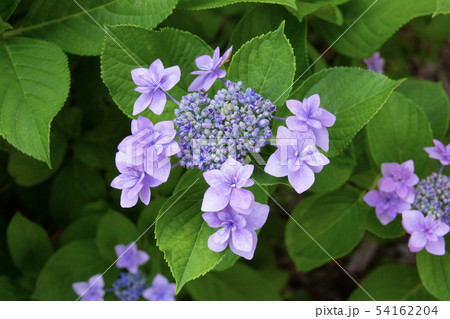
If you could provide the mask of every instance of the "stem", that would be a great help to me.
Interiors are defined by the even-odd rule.
[[[272,116],[273,119],[276,119],[282,121],[286,121],[286,119],[284,118]]]
[[[441,175],[443,171],[444,167],[444,165],[442,165],[439,171],[439,175]]]
[[[179,166],[181,164],[179,162],[171,166],[172,169]]]
[[[168,93],[165,91],[163,91],[166,95],[168,97],[177,104],[180,105],[180,102],[174,98]]]
[[[223,78],[221,78],[221,80],[225,86],[226,88],[226,80]]]

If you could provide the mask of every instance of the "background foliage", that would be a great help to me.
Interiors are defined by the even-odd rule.
[[[431,145],[433,137],[449,143],[450,41],[449,0],[253,0],[86,0],[53,0],[2,0],[0,4],[0,271],[0,300],[76,300],[71,284],[102,272],[115,260],[114,245],[130,243],[145,232],[137,244],[151,256],[151,261],[144,266],[150,280],[159,272],[177,284],[177,300],[366,300],[370,299],[331,259],[336,259],[376,300],[450,300],[450,250],[442,257],[421,252],[416,255],[409,252],[399,218],[384,228],[376,218],[373,209],[363,203],[362,198],[378,178],[380,163],[414,159],[417,174],[422,178],[439,168],[437,162],[428,159],[423,147]],[[179,65],[182,72],[181,80],[173,90],[174,98],[183,97],[194,77],[195,57],[231,46],[234,52],[227,71],[227,78],[242,81],[277,105],[277,116],[286,117],[289,113],[284,102],[288,98],[301,99],[315,93],[320,93],[322,105],[337,116],[336,124],[330,130],[330,164],[317,176],[315,185],[306,194],[298,195],[284,180],[265,175],[257,164],[253,177],[264,189],[254,186],[252,190],[258,202],[270,204],[271,210],[268,221],[259,234],[259,242],[253,261],[245,261],[230,252],[214,253],[207,248],[206,242],[212,231],[201,218],[200,207],[206,185],[199,171],[174,168],[168,182],[152,190],[152,203],[125,210],[119,207],[120,192],[108,186],[117,173],[113,162],[117,144],[128,134],[133,104],[138,95],[130,78],[130,69],[148,65],[158,57],[167,65]],[[386,61],[386,76],[368,71],[361,59],[370,57],[378,49]],[[143,115],[154,121],[173,119],[176,104],[169,101],[161,117],[146,110]],[[119,272],[114,266],[104,276],[109,287]],[[275,121],[273,131],[283,122]]]

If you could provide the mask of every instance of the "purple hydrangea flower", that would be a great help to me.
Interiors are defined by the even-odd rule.
[[[214,83],[217,78],[222,78],[226,76],[226,71],[219,69],[229,58],[232,51],[232,46],[227,50],[223,56],[220,56],[220,49],[218,46],[215,50],[212,58],[208,55],[204,55],[197,58],[195,62],[200,71],[195,71],[190,74],[194,74],[199,75],[192,83],[188,89],[188,91],[199,91],[203,89],[204,91],[208,91]]]
[[[122,272],[120,275],[120,278],[115,281],[112,286],[112,289],[117,298],[122,301],[137,301],[140,297],[145,289],[146,285],[146,278],[144,272],[139,271],[135,274]]]
[[[157,274],[154,278],[152,282],[152,286],[149,288],[143,291],[143,297],[148,300],[153,301],[174,301],[175,299],[176,284],[170,283],[167,278],[160,274]]]
[[[249,152],[259,153],[261,149],[272,136],[272,132],[270,128],[270,121],[276,108],[273,103],[250,88],[245,89],[240,81],[236,83],[226,80],[226,88],[219,90],[213,99],[209,99],[203,92],[195,92],[182,97],[179,108],[175,110],[176,118],[174,122],[179,132],[179,140],[181,151],[179,164],[188,168],[197,167],[201,170],[219,169],[229,156],[242,163]]]
[[[138,266],[139,266],[147,262],[150,258],[148,254],[142,250],[138,250],[136,244],[133,242],[127,246],[123,245],[115,245],[115,251],[118,258],[116,265],[119,268],[126,268],[130,273],[135,274],[138,272]]]
[[[450,144],[446,145],[445,147],[443,143],[436,139],[433,139],[434,145],[436,146],[432,147],[426,147],[425,150],[428,154],[429,152],[429,157],[435,159],[440,160],[441,164],[445,166],[450,164]]]
[[[269,211],[269,206],[255,202],[252,211],[247,215],[241,214],[236,211],[230,206],[218,212],[208,212],[203,214],[202,217],[210,227],[215,228],[223,227],[209,237],[208,244],[209,249],[216,252],[221,252],[229,245],[232,252],[249,260],[253,258],[254,253],[257,243],[257,236],[255,230],[259,229],[263,226],[267,219]]]
[[[243,189],[243,187],[251,187],[255,182],[250,178],[254,169],[254,165],[243,165],[232,158],[230,158],[221,166],[220,170],[212,170],[202,173],[206,181],[210,186],[204,194],[201,210],[205,212],[216,212],[224,209],[228,204],[235,210],[244,214],[248,214],[252,211],[252,207],[254,202],[254,195],[248,190]]]
[[[295,116],[291,116],[286,119],[286,123],[289,129],[303,133],[312,132],[315,138],[315,142],[317,146],[321,147],[324,151],[328,151],[329,147],[329,135],[326,127],[330,127],[334,125],[336,118],[336,116],[323,108],[320,107],[320,97],[317,93],[306,99],[301,102],[297,100],[287,100],[286,104],[289,109]]]
[[[408,203],[398,198],[395,194],[391,193],[387,193],[380,191],[374,190],[370,190],[364,197],[364,201],[370,206],[376,208],[376,214],[378,219],[380,220],[381,224],[386,225],[395,219],[398,213],[411,209],[411,204]]]
[[[104,282],[103,278],[101,274],[93,275],[87,282],[77,282],[72,284],[72,288],[79,297],[81,297],[81,301],[102,301],[106,291],[103,290]]]
[[[306,139],[297,132],[293,132],[283,126],[279,126],[276,139],[278,148],[269,158],[264,170],[268,174],[278,177],[282,177],[287,176],[290,183],[299,194],[310,188],[314,182],[315,178],[314,173],[318,173],[322,170],[323,166],[329,163],[329,159],[319,152],[312,139]]]
[[[375,52],[371,58],[365,59],[363,60],[366,64],[369,70],[382,74],[384,73],[383,67],[384,67],[385,60],[380,56],[380,52]]]
[[[160,59],[157,59],[150,65],[149,69],[141,68],[136,68],[131,71],[131,75],[134,82],[138,86],[135,90],[141,94],[134,104],[133,115],[136,115],[144,111],[148,106],[155,114],[160,115],[163,111],[166,102],[166,95],[165,91],[169,90],[179,82],[181,74],[180,68],[177,66],[170,67],[165,69]]]
[[[399,198],[409,203],[413,203],[415,195],[413,186],[418,184],[419,180],[418,176],[414,174],[414,163],[411,159],[401,164],[395,163],[383,163],[381,166],[383,176],[378,182],[378,187],[381,191],[389,193],[395,192]]]
[[[150,201],[151,195],[150,187],[156,187],[163,183],[163,182],[147,174],[144,170],[137,167],[131,167],[126,164],[122,153],[118,152],[116,155],[116,166],[121,174],[114,179],[111,183],[111,187],[122,190],[120,203],[121,207],[126,208],[133,207],[137,202],[139,197],[143,203],[147,205]]]
[[[412,210],[410,211],[406,211],[402,213],[402,223],[404,228],[411,236],[408,245],[411,252],[417,252],[425,248],[430,253],[436,255],[445,255],[445,241],[443,237],[445,235],[450,231],[450,226],[433,217],[431,214],[425,217],[422,213],[416,210]]]

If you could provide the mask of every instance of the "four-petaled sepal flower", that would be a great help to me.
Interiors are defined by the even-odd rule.
[[[395,219],[398,213],[411,209],[411,204],[399,199],[396,195],[392,193],[388,193],[376,190],[371,190],[365,195],[363,199],[370,206],[376,208],[376,215],[379,220],[381,224],[386,225]]]
[[[446,145],[445,147],[443,143],[436,139],[433,139],[434,145],[436,146],[432,147],[426,147],[425,150],[429,155],[430,158],[439,160],[441,164],[445,166],[450,164],[450,144]]]
[[[175,297],[176,285],[168,282],[170,281],[161,274],[157,274],[154,278],[152,282],[152,286],[148,289],[144,290],[142,294],[144,298],[150,301],[175,301],[174,295]]]
[[[192,82],[187,91],[199,91],[201,90],[208,91],[215,82],[217,78],[222,78],[226,76],[226,71],[219,69],[229,58],[232,51],[232,46],[225,52],[223,56],[220,56],[220,49],[218,46],[215,50],[212,59],[209,55],[205,55],[198,57],[195,61],[196,65],[201,70],[192,72],[191,73],[199,76]]]
[[[415,194],[413,186],[419,183],[419,179],[417,175],[414,174],[414,163],[411,159],[401,164],[395,163],[383,163],[381,166],[383,176],[378,182],[378,188],[382,191],[388,193],[394,193],[401,199],[409,203],[413,203],[415,196]]]
[[[130,273],[135,274],[138,272],[138,266],[139,266],[147,262],[150,258],[148,254],[142,250],[138,250],[136,244],[133,242],[127,246],[123,245],[115,245],[115,251],[118,258],[116,265],[119,268],[126,268]]]
[[[210,227],[215,228],[223,227],[209,237],[208,244],[209,249],[216,252],[221,252],[229,245],[232,252],[249,260],[253,258],[254,253],[257,243],[257,236],[255,230],[259,229],[263,226],[267,219],[269,211],[269,206],[255,202],[251,212],[247,214],[241,214],[229,206],[218,212],[208,212],[203,214],[202,217]]]
[[[79,297],[81,297],[81,301],[102,301],[105,294],[104,287],[104,282],[103,278],[101,274],[93,275],[87,282],[77,282],[72,284],[72,288]]]
[[[137,115],[143,111],[148,107],[156,114],[159,115],[163,112],[167,97],[165,92],[171,89],[179,82],[181,74],[180,68],[177,66],[173,66],[165,69],[160,59],[156,59],[150,66],[149,69],[141,68],[136,68],[131,71],[131,75],[134,82],[138,87],[134,90],[142,94],[135,100],[133,111],[133,115]]]

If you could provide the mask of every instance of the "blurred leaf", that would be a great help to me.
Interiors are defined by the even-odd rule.
[[[355,152],[352,144],[341,153],[337,156],[333,157],[328,165],[324,166],[321,172],[315,175],[315,179],[314,183],[310,189],[310,191],[317,192],[326,192],[337,189],[345,183],[350,177],[352,173],[356,166]]]
[[[202,39],[187,32],[169,28],[165,28],[160,31],[155,31],[133,26],[117,26],[109,28],[111,33],[116,41],[127,48],[128,55],[111,39],[106,38],[101,59],[102,78],[115,102],[124,113],[131,117],[134,103],[140,94],[134,91],[135,85],[131,77],[131,70],[140,67],[148,68],[153,61],[160,58],[166,68],[177,64],[181,70],[181,80],[169,93],[178,99],[187,92],[188,87],[196,76],[189,74],[196,69],[195,58],[204,54],[212,55],[213,51]],[[148,109],[140,114],[154,121],[171,120],[175,117],[173,110],[179,106],[168,99],[164,112],[158,117]],[[138,65],[132,60],[138,61]]]
[[[119,244],[123,245],[127,245],[138,239],[139,235],[138,231],[133,223],[128,218],[117,212],[111,211],[103,216],[99,224],[96,239],[98,249],[100,253],[105,259],[113,261],[117,259],[114,247]]]
[[[367,223],[367,230],[378,237],[385,239],[391,239],[398,238],[404,235],[405,231],[401,223],[401,214],[398,214],[395,220],[394,220],[387,225],[382,225],[376,216],[375,209],[371,207],[368,214]]]
[[[403,94],[408,98],[415,102],[426,114],[432,128],[434,137],[438,139],[443,139],[448,131],[450,107],[449,99],[441,83],[427,81],[415,79],[409,79],[400,85],[397,91]]]
[[[167,198],[157,198],[150,201],[149,205],[145,206],[141,213],[137,222],[137,228],[140,233],[146,231],[149,227],[153,225],[156,220],[158,213],[163,205],[167,200]],[[150,242],[154,242],[154,230],[148,230],[147,235]]]
[[[17,285],[10,277],[4,276],[0,276],[0,301],[15,301],[26,300],[27,296],[26,292],[22,291]]]
[[[402,0],[359,0],[348,2],[340,7],[344,18],[343,24],[340,26],[330,23],[322,21],[313,21],[313,27],[316,32],[329,43],[333,43],[336,39],[340,39],[333,45],[333,49],[342,54],[355,58],[365,58],[369,57],[396,31],[407,22],[416,17],[433,13],[436,8],[436,0],[422,0],[418,1]]]
[[[72,0],[38,0],[33,2],[20,27],[5,34],[6,37],[23,33],[34,37],[38,37],[57,44],[64,50],[71,53],[81,55],[99,55],[106,32],[103,25],[131,24],[153,28],[170,14],[176,4],[177,0],[80,0],[76,2]]]
[[[203,180],[199,180],[190,188],[183,189],[176,193],[161,207],[156,225],[155,232],[158,246],[164,253],[177,285],[176,290],[177,294],[187,282],[205,274],[221,261],[226,252],[218,253],[209,250],[207,243],[207,239],[216,231],[210,228],[202,218],[201,205],[204,193],[207,188],[207,184]]]
[[[103,273],[110,264],[99,254],[94,240],[79,240],[71,243],[63,247],[53,254],[38,277],[35,289],[32,296],[33,299],[54,301],[65,300],[74,301],[78,298],[72,288],[72,284],[76,282],[86,281],[94,275]],[[112,269],[106,276],[117,275]],[[109,282],[105,279],[106,283],[105,286],[108,287]]]
[[[51,133],[51,139],[50,143],[52,170],[46,164],[24,154],[19,152],[14,152],[10,154],[8,164],[8,173],[14,178],[17,185],[24,186],[34,186],[50,178],[58,169],[61,165],[68,145],[67,140],[61,133],[54,129]]]
[[[50,191],[50,208],[54,221],[62,225],[65,225],[81,216],[80,208],[87,203],[105,198],[106,192],[106,188],[104,180],[97,171],[74,159],[70,159],[63,166],[53,180]]]
[[[277,30],[253,39],[242,46],[237,53],[233,56],[229,69],[229,78],[235,81],[242,81],[245,86],[253,89],[265,98],[271,100],[273,104],[282,105],[289,94],[294,77],[295,71],[295,59],[293,50],[288,40],[284,34],[284,21]]]
[[[379,267],[372,272],[361,282],[361,286],[372,296],[370,298],[361,288],[357,288],[351,295],[349,298],[350,301],[372,301],[372,297],[378,301],[418,301],[435,300],[425,289],[418,275],[417,270],[413,267],[408,265],[394,264],[388,264]]]
[[[382,163],[386,163],[393,162],[402,163],[408,160],[414,160],[415,172],[419,175],[424,168],[429,155],[424,151],[424,147],[432,145],[432,131],[426,115],[414,102],[408,99],[402,94],[394,92],[384,106],[374,117],[367,127],[367,139],[371,155],[379,169]]]
[[[249,2],[270,3],[289,6],[295,9],[296,7],[295,0],[178,0],[178,7],[182,9],[188,9],[192,10],[207,9],[213,8],[220,7],[236,3]]]
[[[0,41],[0,68],[2,72],[0,79],[0,111],[2,115],[0,121],[0,134],[10,143],[24,153],[46,163],[51,167],[49,143],[51,121],[61,108],[68,95],[69,87],[69,71],[66,57],[59,47],[51,43],[35,39],[23,38],[14,38]]]
[[[302,200],[293,211],[287,224],[285,237],[287,250],[290,256],[294,261],[298,271],[309,271],[324,264],[333,258],[338,258],[346,255],[358,244],[364,233],[368,208],[365,204],[360,201],[358,193],[346,190],[340,190],[334,192]],[[315,238],[315,242],[310,238]]]
[[[316,94],[320,94],[321,106],[336,115],[336,121],[333,127],[328,128],[330,139],[330,151],[325,155],[332,157],[337,155],[342,152],[360,130],[365,126],[384,104],[395,88],[402,81],[394,81],[380,74],[373,72],[356,68],[340,67],[327,69],[315,74],[307,79],[304,83],[289,96],[290,99],[296,99],[301,101],[306,97]],[[292,115],[286,106],[278,109],[276,116],[285,117]],[[273,131],[276,132],[276,127],[282,123],[281,121],[276,121]]]
[[[449,277],[450,269],[450,241],[446,239],[446,254],[442,256],[433,255],[424,250],[416,254],[416,259],[418,271],[422,282],[426,289],[435,297],[441,300],[450,300],[450,275]]]
[[[296,0],[297,9],[295,10],[289,9],[297,18],[299,21],[303,21],[303,18],[310,14],[314,13],[318,16],[326,21],[340,25],[342,22],[342,15],[336,6],[349,1],[350,0],[318,0],[302,1]]]
[[[19,3],[20,0],[2,0],[0,3],[0,19],[2,19],[4,21],[8,21],[9,18],[16,8]]]
[[[97,213],[95,214],[89,215],[81,217],[70,224],[63,232],[58,242],[60,247],[68,244],[71,242],[84,239],[95,239],[97,234],[97,230],[103,215]]]
[[[436,15],[450,13],[450,0],[437,0],[437,8],[435,12],[433,13],[433,17],[438,16]]]
[[[271,282],[255,270],[245,264],[237,263],[233,268],[222,272],[212,272],[203,277],[197,279],[189,283],[186,288],[194,300],[201,301],[264,301],[262,300],[270,301],[281,300],[276,289]]]
[[[36,277],[52,253],[52,247],[49,239],[44,229],[39,225],[27,219],[19,213],[16,213],[10,223],[7,230],[7,241],[9,250],[12,258],[16,266],[25,274],[32,277]]]

